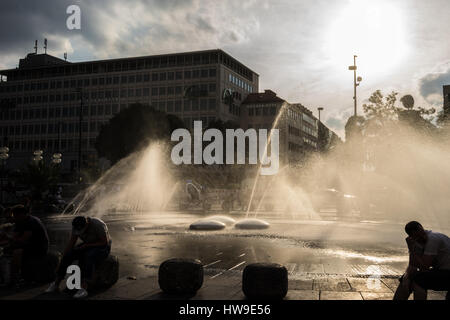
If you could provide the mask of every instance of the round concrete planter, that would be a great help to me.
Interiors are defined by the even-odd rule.
[[[163,292],[173,294],[195,294],[201,287],[203,283],[203,275],[204,275],[202,263],[198,260],[186,259],[179,259],[170,259],[165,261],[160,265],[158,275],[158,284]]]
[[[255,263],[247,266],[246,267],[243,272],[242,288],[245,295],[250,299],[282,299],[286,296],[288,289],[288,276],[287,269],[281,265],[273,263]]]
[[[118,257],[113,255],[109,255],[106,259],[102,261],[95,266],[95,270],[90,284],[92,287],[101,289],[108,288],[115,284],[119,277],[119,261]]]

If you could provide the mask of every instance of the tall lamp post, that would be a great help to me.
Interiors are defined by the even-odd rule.
[[[359,85],[362,80],[362,78],[358,76],[357,78],[356,73],[357,68],[356,63],[356,59],[357,55],[354,55],[354,65],[348,67],[349,70],[353,70],[354,72],[354,97],[353,95],[354,103],[354,116],[357,116],[357,100],[356,89]]]
[[[317,108],[318,110],[318,114],[319,124],[321,121],[321,111],[325,110],[324,109],[323,107],[319,107]]]
[[[81,160],[82,156],[81,154],[82,138],[82,126],[83,106],[83,93],[82,88],[77,88],[76,92],[79,93],[80,97],[80,102],[79,121],[79,132],[78,151],[78,172],[77,176],[78,182],[76,183],[80,184],[81,182]]]

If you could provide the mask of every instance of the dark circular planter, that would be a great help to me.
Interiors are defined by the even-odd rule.
[[[201,287],[203,283],[203,275],[204,275],[202,263],[198,260],[174,258],[165,261],[159,266],[158,280],[159,286],[163,292],[173,294],[195,294]]]
[[[282,299],[286,296],[288,289],[288,276],[287,269],[281,265],[273,263],[255,263],[247,266],[246,267],[243,272],[242,289],[247,298],[252,299],[271,299],[275,300]]]
[[[97,289],[103,289],[108,288],[115,284],[119,277],[119,260],[117,256],[113,255],[109,255],[107,258],[97,264],[95,267],[94,273],[91,281],[90,286]]]

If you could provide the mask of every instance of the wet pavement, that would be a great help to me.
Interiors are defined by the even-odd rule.
[[[262,230],[238,230],[231,226],[219,231],[189,231],[189,224],[205,217],[202,213],[161,212],[157,213],[113,213],[102,217],[109,227],[113,240],[112,254],[118,255],[120,262],[120,281],[107,291],[93,295],[90,299],[168,299],[173,298],[161,294],[157,279],[158,266],[165,260],[171,258],[197,258],[203,263],[205,272],[204,285],[193,299],[215,299],[219,300],[244,299],[241,287],[242,270],[251,262],[275,262],[285,266],[289,274],[289,292],[286,299],[301,300],[391,299],[398,283],[397,279],[406,267],[408,259],[402,223],[391,221],[359,221],[355,218],[344,221],[300,219],[273,214],[257,215],[270,223],[270,228]],[[62,251],[70,233],[71,216],[45,218],[51,240],[52,249]],[[42,295],[36,288],[16,294],[3,295],[2,299],[57,298]],[[445,293],[430,292],[429,299],[444,299]],[[227,215],[237,220],[246,217],[242,214]],[[436,229],[445,233],[449,231]]]

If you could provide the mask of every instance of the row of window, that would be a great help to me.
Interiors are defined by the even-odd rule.
[[[272,129],[272,123],[255,124],[250,124],[252,123],[248,124],[248,128],[251,129],[249,128],[258,129],[265,129],[269,130]]]
[[[248,107],[248,115],[251,116],[275,116],[276,114],[277,108],[274,106],[266,106],[262,107]]]
[[[79,139],[43,139],[41,140],[17,140],[8,144],[10,151],[16,152],[17,151],[29,151],[31,157],[34,150],[42,150],[46,153],[53,152],[63,152],[62,158],[64,159],[64,152],[77,152],[79,145]],[[90,139],[81,139],[81,145],[82,149],[94,149],[96,138],[92,138]]]
[[[11,126],[0,127],[0,135],[12,137],[11,136],[31,135],[42,134],[54,134],[79,133],[79,122],[71,122],[67,123],[59,122],[60,123],[36,124],[26,124]],[[86,132],[95,133],[99,132],[101,128],[107,121],[82,121],[82,132]]]
[[[253,91],[253,87],[245,81],[242,80],[235,76],[231,74],[229,74],[229,82],[241,88],[250,93],[254,92]]]
[[[10,110],[7,112],[0,113],[0,120],[19,120],[57,118],[63,118],[78,117],[79,115],[80,106],[77,105],[73,106],[42,108]],[[184,100],[174,100],[154,102],[154,107],[161,111],[170,112],[209,110],[216,110],[216,106],[217,100],[214,98]],[[101,104],[97,105],[83,106],[83,116],[110,116],[118,113],[121,109],[125,108],[127,104]]]
[[[49,102],[52,103],[57,102],[80,101],[80,95],[74,92],[68,93],[33,96],[15,97],[5,99],[0,100],[0,105],[11,105],[12,107],[23,104],[45,103]],[[101,91],[91,91],[83,93],[83,101],[109,99],[113,98],[140,97],[148,97],[150,94],[150,87],[145,87],[143,88],[132,88],[124,89],[126,88]],[[152,87],[151,92],[152,96],[179,95],[184,95],[184,90],[190,89],[199,92],[203,95],[207,95],[216,92],[216,83],[210,83],[208,84],[202,84],[187,86]]]
[[[318,136],[318,131],[314,129],[309,126],[305,125],[303,125],[302,128],[302,130],[308,134],[317,138]]]
[[[187,80],[205,78],[215,78],[217,74],[217,70],[215,69],[202,69],[181,71],[138,74],[105,77],[65,80],[55,80],[39,82],[28,82],[16,84],[10,84],[7,82],[0,82],[0,93],[10,93],[26,91],[36,91],[52,89],[73,88],[77,88],[93,86],[103,86],[145,82],[154,81],[162,81]]]
[[[304,113],[302,115],[302,119],[306,122],[315,127],[316,127],[317,123],[316,124],[316,119],[315,119],[312,117]]]
[[[289,125],[288,130],[289,135],[291,135],[299,137],[301,136],[301,132],[300,129],[297,128],[293,126]]]
[[[315,148],[317,148],[317,143],[314,141],[308,138],[304,137],[303,139],[305,143],[309,144],[310,145]]]
[[[302,116],[302,114],[298,112],[297,111],[290,108],[288,108],[288,117],[294,120],[300,120]]]

